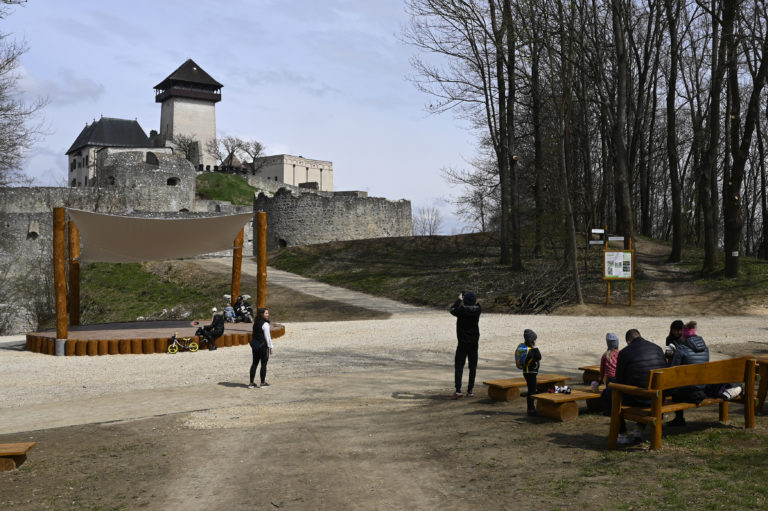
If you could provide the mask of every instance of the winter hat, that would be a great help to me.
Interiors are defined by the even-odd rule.
[[[467,305],[474,305],[476,302],[476,296],[473,292],[469,291],[469,292],[464,293],[463,298],[464,304]]]
[[[532,345],[537,338],[537,334],[532,330],[528,329],[525,329],[523,334],[525,342],[528,345]]]
[[[607,333],[606,335],[606,339],[607,347],[610,349],[618,349],[619,345],[619,340],[616,334],[614,333]]]
[[[697,324],[695,321],[691,321],[686,324],[685,325],[682,330],[682,337],[683,339],[687,339],[689,337],[696,335],[696,330]]]
[[[682,320],[677,320],[673,321],[670,327],[670,331],[671,330],[679,329],[682,330],[684,326],[684,324]]]

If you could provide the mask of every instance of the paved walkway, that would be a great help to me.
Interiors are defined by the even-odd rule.
[[[267,267],[267,283],[284,287],[312,296],[378,311],[394,314],[403,314],[422,313],[432,309],[400,303],[396,301],[338,287],[333,286],[288,272],[269,267]],[[232,264],[231,258],[207,258],[195,261],[200,265],[214,271],[222,271],[231,272]],[[242,262],[242,271],[243,275],[257,276],[257,266],[255,261],[245,257]]]

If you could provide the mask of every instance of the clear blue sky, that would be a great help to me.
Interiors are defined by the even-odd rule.
[[[149,1],[30,0],[25,7],[18,7],[0,26],[1,30],[27,42],[29,50],[22,58],[20,86],[27,97],[45,96],[50,100],[42,115],[48,130],[29,155],[25,170],[41,185],[62,185],[66,178],[66,151],[86,123],[102,116],[137,119],[146,132],[159,128],[160,106],[154,102],[154,86],[190,57],[224,86],[221,101],[216,106],[218,136],[234,135],[263,142],[269,155],[283,153],[333,161],[335,190],[365,190],[372,196],[411,199],[414,212],[418,206],[438,206],[445,220],[443,235],[462,229],[451,216],[452,206],[441,201],[458,192],[442,179],[441,167],[462,167],[474,154],[474,138],[463,123],[448,115],[428,116],[422,108],[432,99],[416,90],[406,78],[411,72],[408,58],[416,52],[397,38],[407,19],[401,0],[245,0],[207,1],[177,0]]]

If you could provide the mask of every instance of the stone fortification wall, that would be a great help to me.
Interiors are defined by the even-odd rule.
[[[113,187],[130,189],[132,208],[141,211],[192,211],[194,203],[196,186],[196,171],[190,162],[177,156],[147,151],[118,152],[107,150],[99,152],[98,174],[96,178],[99,186],[107,188]]]
[[[50,256],[52,248],[52,212],[56,206],[117,215],[162,218],[183,218],[228,215],[253,211],[251,206],[235,206],[227,202],[213,201],[194,201],[188,204],[188,211],[174,209],[179,199],[175,189],[171,189],[168,198],[159,193],[145,188],[146,193],[129,194],[117,187],[95,188],[20,187],[16,188],[0,188],[0,262],[8,263],[22,259],[27,255],[34,254]],[[252,253],[253,235],[252,222],[245,225],[244,240],[244,254]],[[141,201],[149,196],[158,207],[151,211]],[[206,255],[210,257],[231,255],[230,251]]]
[[[254,211],[266,211],[268,220],[267,235],[267,249],[272,250],[285,246],[306,245],[332,241],[387,237],[412,236],[411,203],[407,200],[392,201],[382,198],[369,198],[358,192],[344,192],[331,194],[303,193],[296,195],[285,189],[281,189],[271,198],[262,193],[258,195],[254,202]]]
[[[322,196],[333,197],[335,193],[347,193],[345,192],[338,192],[320,191],[315,188],[311,188],[307,185],[301,186],[296,185],[296,186],[266,178],[258,175],[249,175],[244,177],[248,183],[250,185],[263,191],[268,195],[273,195],[281,188],[290,191],[295,194],[305,193],[310,192],[318,194]]]

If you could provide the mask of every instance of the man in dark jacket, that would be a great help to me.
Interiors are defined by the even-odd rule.
[[[693,364],[709,362],[709,353],[708,348],[702,338],[696,334],[696,329],[697,323],[694,321],[690,321],[682,328],[682,342],[678,344],[670,365],[672,366]],[[693,402],[698,403],[706,397],[705,391],[706,385],[700,385],[698,386],[687,386],[674,389],[672,393],[672,400],[680,402]],[[675,419],[666,423],[667,426],[680,427],[686,426],[683,410],[675,411]]]
[[[627,346],[620,351],[617,359],[616,378],[616,383],[631,385],[646,388],[649,380],[649,372],[654,369],[666,367],[666,358],[661,347],[641,337],[638,329],[629,329],[625,335]],[[639,398],[629,395],[624,395],[621,403],[632,406],[650,406],[650,400]],[[626,432],[626,425],[622,417],[620,428],[619,443],[629,443],[629,439],[622,434]],[[635,438],[639,439],[639,432],[635,432]]]
[[[455,355],[455,391],[451,398],[455,400],[464,395],[461,391],[461,382],[465,361],[469,359],[469,378],[467,390],[467,396],[472,398],[478,358],[479,330],[479,319],[481,312],[481,306],[476,302],[476,295],[472,291],[459,294],[458,300],[448,309],[452,315],[457,317],[456,328],[458,342]]]

